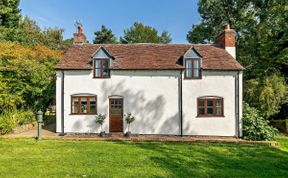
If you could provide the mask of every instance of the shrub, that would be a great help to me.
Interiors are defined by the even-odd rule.
[[[1,134],[5,134],[11,131],[13,131],[11,130],[19,125],[28,124],[26,123],[31,123],[35,122],[35,118],[33,116],[33,112],[29,110],[27,111],[15,110],[11,110],[13,111],[6,111],[1,114],[0,115],[0,132]]]
[[[274,128],[270,126],[269,125],[269,121],[265,119],[262,117],[257,109],[253,107],[251,107],[246,103],[244,103],[243,108],[243,133],[244,139],[251,140],[270,140],[274,138],[278,131]]]
[[[130,124],[135,121],[135,117],[131,115],[133,114],[129,113],[126,115],[125,116],[125,120],[128,125],[128,133],[130,130]]]
[[[7,133],[11,131],[13,130],[11,129],[13,129],[15,125],[9,114],[4,113],[6,114],[1,114],[0,117],[0,132],[2,135]]]
[[[97,114],[96,117],[96,123],[100,125],[101,127],[101,131],[103,131],[103,130],[102,126],[106,117],[106,115],[104,114]]]

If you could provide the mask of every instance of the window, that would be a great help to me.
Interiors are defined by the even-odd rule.
[[[95,59],[94,62],[94,78],[108,78],[110,77],[109,66],[109,62],[110,64],[109,60],[111,59]]]
[[[111,110],[111,115],[117,115],[115,116],[122,115],[123,115],[122,110],[123,106],[123,102],[122,99],[112,99],[110,100]]]
[[[71,96],[71,114],[97,114],[97,97],[95,96]]]
[[[190,58],[186,59],[185,60],[185,78],[188,79],[197,79],[201,78],[200,61],[200,59],[191,59],[193,58],[189,59]]]
[[[223,98],[219,97],[202,97],[197,99],[199,100],[197,101],[198,105],[198,116],[205,116],[209,117],[214,116],[224,116],[223,102]]]

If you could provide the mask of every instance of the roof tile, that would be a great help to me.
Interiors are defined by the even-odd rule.
[[[184,54],[188,50],[192,47],[202,56],[202,68],[209,70],[243,70],[244,68],[224,49],[218,47],[214,45],[203,45],[199,44],[195,45],[191,44],[102,44],[93,45],[91,44],[85,44],[81,45],[73,45],[65,54],[63,59],[57,64],[56,69],[90,69],[93,67],[88,63],[91,59],[93,53],[101,46],[107,50],[114,58],[112,66],[112,69],[147,69],[151,70],[172,69],[181,69],[184,67],[179,62]]]

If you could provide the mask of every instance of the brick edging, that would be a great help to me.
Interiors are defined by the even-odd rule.
[[[44,138],[44,140],[60,140],[79,141],[122,141],[141,142],[173,142],[192,143],[222,143],[233,144],[237,144],[260,145],[266,145],[274,147],[280,147],[280,143],[276,141],[251,141],[239,139],[232,140],[226,139],[180,139],[158,138],[144,138],[146,139],[140,138],[133,138],[135,137],[127,138],[123,137],[119,138],[112,138],[106,137],[108,138],[92,137],[67,137],[63,136],[65,137],[54,137]]]
[[[196,137],[195,138],[189,137],[164,137],[152,138],[146,137],[148,138],[132,137],[128,138],[124,137],[105,137],[103,138],[98,136],[96,137],[85,137],[57,136],[45,136],[44,135],[43,140],[57,140],[78,141],[121,141],[142,142],[173,142],[192,143],[190,144],[197,143],[215,143],[238,144],[259,145],[265,145],[275,147],[280,147],[280,143],[276,141],[250,141],[241,139],[231,138],[208,138],[202,137],[204,138]],[[22,136],[12,136],[14,137],[4,135],[0,137],[5,138],[34,138],[36,137]]]

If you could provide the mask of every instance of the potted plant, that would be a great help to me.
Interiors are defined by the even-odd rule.
[[[100,125],[101,126],[101,130],[100,135],[101,137],[105,137],[105,135],[106,135],[104,130],[103,129],[103,124],[106,117],[106,115],[104,114],[97,114],[96,117],[96,123]]]
[[[81,112],[86,113],[87,113],[87,106],[86,105],[82,105],[81,108]]]
[[[128,126],[127,132],[125,134],[126,137],[130,137],[131,135],[130,128],[130,124],[135,121],[135,117],[131,115],[133,114],[129,113],[126,115],[125,116],[125,120]]]

